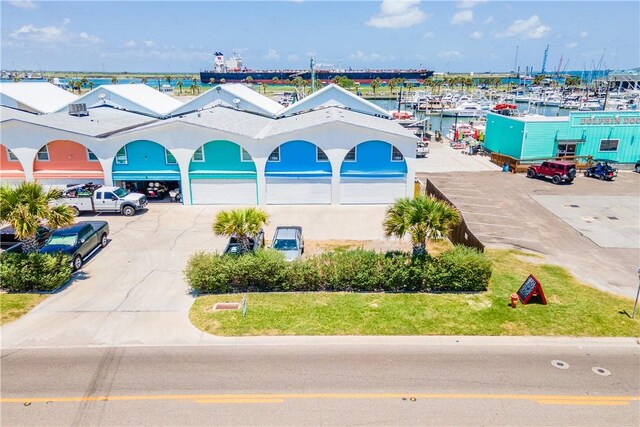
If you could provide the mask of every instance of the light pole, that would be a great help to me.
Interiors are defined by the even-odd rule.
[[[454,129],[453,127],[454,137],[454,142],[457,142],[458,140],[458,133],[457,126],[458,116],[458,112],[456,112],[455,114]]]
[[[640,297],[640,269],[639,267],[637,271],[638,273],[638,277],[639,281],[638,285],[638,289],[635,301],[634,306],[632,317],[633,318],[635,318],[636,311],[639,297]]]

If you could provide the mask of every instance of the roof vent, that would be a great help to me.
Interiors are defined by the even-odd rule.
[[[76,116],[88,116],[89,114],[88,110],[87,109],[86,103],[78,103],[74,104],[69,104],[68,108],[69,110],[68,111],[69,115]]]

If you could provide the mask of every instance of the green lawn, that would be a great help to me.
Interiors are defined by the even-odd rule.
[[[536,263],[535,257],[516,251],[492,250],[488,252],[494,262],[494,271],[489,291],[479,294],[351,294],[347,293],[249,294],[247,316],[243,319],[241,311],[211,312],[211,307],[217,302],[241,302],[242,295],[208,295],[197,298],[190,312],[190,318],[195,326],[209,333],[223,336],[262,335],[514,335],[571,336],[640,336],[640,321],[629,319],[634,301],[596,290],[580,283],[562,267]],[[514,309],[509,306],[509,295],[516,291],[529,273],[534,274],[542,284],[549,305],[531,304]]]
[[[35,294],[12,294],[0,293],[0,326],[18,319],[29,311],[47,297],[47,295]]]

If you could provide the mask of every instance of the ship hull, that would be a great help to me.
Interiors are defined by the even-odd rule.
[[[266,71],[256,70],[254,71],[230,72],[200,71],[200,78],[202,83],[211,83],[211,79],[215,79],[213,83],[231,83],[246,82],[247,78],[251,76],[251,81],[257,83],[273,83],[276,77],[280,83],[286,80],[292,80],[296,75],[306,80],[311,80],[311,71]],[[339,76],[345,76],[356,82],[367,84],[379,77],[384,83],[394,78],[401,78],[407,80],[416,80],[421,83],[425,79],[433,75],[433,71],[427,70],[400,70],[396,71],[376,70],[347,71],[319,70],[315,72],[316,79],[326,83]]]

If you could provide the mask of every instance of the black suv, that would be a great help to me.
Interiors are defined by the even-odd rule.
[[[251,252],[256,251],[256,250],[265,246],[265,235],[263,230],[260,230],[256,236],[249,236],[249,246],[248,251]],[[236,236],[232,235],[223,253],[224,254],[231,254],[238,255],[242,254],[238,240]]]

